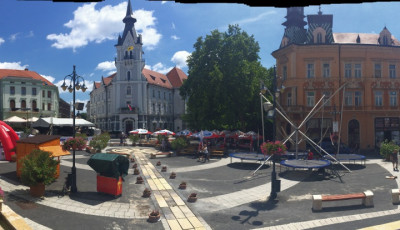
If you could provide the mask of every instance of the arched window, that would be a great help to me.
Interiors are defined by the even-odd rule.
[[[50,111],[51,111],[51,103],[48,103],[47,106],[47,110]]]
[[[130,53],[130,59],[133,59],[133,54],[131,50]]]
[[[38,109],[37,108],[37,104],[36,100],[33,100],[32,103],[31,108],[32,106],[32,110]]]
[[[26,102],[27,101],[23,100],[21,102],[21,108],[25,109],[26,107]]]
[[[319,33],[317,35],[317,43],[322,43],[322,35],[323,34]]]
[[[131,95],[131,87],[129,86],[127,86],[127,89],[126,93],[127,95]]]
[[[127,80],[130,81],[130,71],[128,71],[127,74]]]
[[[10,106],[11,110],[15,110],[15,100],[10,100]]]

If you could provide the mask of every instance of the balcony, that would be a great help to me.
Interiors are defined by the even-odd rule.
[[[132,111],[127,107],[121,107],[123,108],[119,108],[118,112],[121,114],[138,114],[139,110],[138,108],[134,107],[132,107]]]

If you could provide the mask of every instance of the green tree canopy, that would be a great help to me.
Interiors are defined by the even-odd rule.
[[[232,129],[251,130],[255,131],[261,128],[260,99],[260,81],[268,81],[269,75],[273,72],[261,66],[258,53],[260,49],[258,42],[255,41],[254,37],[241,30],[238,25],[230,25],[227,32],[222,33],[217,30],[213,31],[203,39],[199,37],[194,45],[195,51],[188,57],[188,79],[185,81],[180,89],[181,96],[187,99],[188,111],[184,118],[188,122],[190,127],[194,129]]]

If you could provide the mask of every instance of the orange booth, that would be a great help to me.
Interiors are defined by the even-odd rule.
[[[60,137],[62,136],[56,135],[36,135],[36,136],[18,140],[16,143],[17,167],[17,176],[20,177],[21,173],[22,162],[19,160],[23,158],[29,154],[35,149],[39,149],[44,151],[51,152],[53,157],[57,157],[60,163],[60,156],[70,155],[70,151],[63,150],[60,144]],[[58,163],[57,169],[56,178],[58,178],[60,174],[60,166]]]

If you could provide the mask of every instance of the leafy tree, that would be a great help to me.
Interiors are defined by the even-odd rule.
[[[241,30],[238,25],[230,25],[227,32],[222,33],[217,30],[213,31],[203,39],[199,37],[194,45],[195,50],[188,58],[189,76],[180,89],[181,96],[187,99],[188,110],[183,119],[188,122],[190,127],[194,129],[225,129],[258,130],[261,126],[260,101],[260,81],[266,82],[272,71],[268,70],[261,66],[258,53],[260,49],[258,42],[255,41],[254,37]]]

